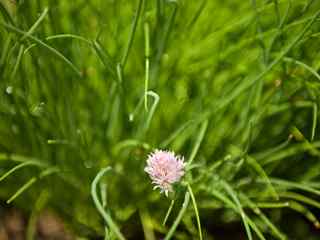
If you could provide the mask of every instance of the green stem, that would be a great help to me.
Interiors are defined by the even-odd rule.
[[[199,213],[195,198],[191,187],[189,183],[187,184],[188,190],[190,194],[194,209],[196,217],[198,230],[199,232],[199,239],[201,240],[203,239],[202,236],[201,224],[200,220]]]
[[[182,219],[182,218],[186,211],[190,200],[190,193],[187,191],[185,194],[185,196],[184,201],[177,217],[174,222],[169,231],[166,235],[164,239],[164,240],[168,240],[172,238],[173,235],[176,230],[177,227]]]
[[[169,218],[169,216],[173,208],[175,202],[174,198],[172,201],[171,199],[171,202],[166,214],[166,215],[162,223],[162,224],[164,227],[166,223],[168,218]]]
[[[121,61],[121,66],[124,68],[126,64],[128,57],[130,51],[132,46],[135,34],[138,21],[140,17],[142,8],[144,1],[145,0],[139,0],[138,6],[136,12],[133,22],[129,38],[125,52]]]
[[[190,166],[194,159],[200,147],[200,145],[203,139],[208,126],[208,120],[206,120],[202,123],[201,128],[199,134],[196,140],[196,142],[193,148],[188,161],[188,165]]]
[[[114,222],[110,215],[105,211],[100,201],[99,200],[97,193],[97,184],[106,173],[111,170],[111,167],[108,167],[101,169],[94,179],[91,185],[91,195],[93,199],[95,205],[98,211],[109,226],[112,232],[113,231],[114,232],[117,238],[121,240],[125,240],[125,238],[120,231],[118,227]]]
[[[144,25],[145,37],[145,86],[144,93],[145,109],[148,110],[148,97],[147,95],[149,83],[150,69],[150,36],[149,23],[146,22]]]

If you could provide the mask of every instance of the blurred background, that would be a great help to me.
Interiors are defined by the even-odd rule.
[[[144,171],[147,155],[154,149],[170,149],[192,161],[184,181],[190,183],[196,201],[189,204],[172,239],[200,239],[194,203],[199,210],[203,239],[270,239],[311,240],[319,239],[320,145],[318,128],[320,79],[320,29],[319,16],[320,2],[312,0],[228,0],[224,1],[210,0],[189,1],[185,0],[76,0],[72,1],[38,0],[0,0],[0,197],[2,201],[0,215],[0,239],[118,239],[112,227],[102,219],[92,198],[92,181],[101,169],[110,166],[111,170],[99,182],[97,191],[106,213],[112,218],[126,239],[169,239],[168,234],[183,205],[186,188],[183,184],[175,187],[175,193],[168,198],[153,190],[151,182]],[[165,227],[162,222],[173,199],[175,203]]]

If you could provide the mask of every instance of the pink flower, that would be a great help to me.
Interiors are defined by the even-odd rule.
[[[155,150],[153,153],[149,154],[147,161],[147,165],[144,170],[144,171],[148,173],[152,181],[152,183],[156,185],[153,189],[160,188],[161,194],[163,191],[167,197],[168,195],[168,191],[172,192],[172,184],[179,181],[184,174],[184,166],[185,168],[184,158],[180,156],[175,156],[174,152],[159,150]]]

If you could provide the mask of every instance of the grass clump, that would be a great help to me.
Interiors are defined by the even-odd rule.
[[[12,1],[0,0],[0,43],[0,148],[1,198],[30,212],[38,208],[29,203],[38,203],[45,192],[47,201],[41,205],[55,209],[73,229],[77,236],[89,239],[98,236],[108,239],[128,239],[142,235],[149,240],[159,237],[181,239],[203,238],[211,239],[218,234],[211,226],[242,221],[244,233],[248,239],[313,239],[312,230],[319,227],[317,216],[319,209],[319,160],[318,112],[320,84],[319,67],[319,37],[320,3],[312,0],[193,1],[177,0],[98,1]],[[186,157],[188,163],[186,177],[169,199],[154,191],[144,171],[147,155],[155,148],[172,150]],[[298,217],[285,221],[292,212],[296,212]],[[299,228],[289,229],[299,222]]]

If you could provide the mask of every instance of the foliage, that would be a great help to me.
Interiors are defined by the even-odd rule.
[[[306,239],[311,230],[288,229],[286,218],[289,209],[298,213],[319,229],[319,224],[315,213],[319,207],[320,142],[317,127],[320,84],[319,39],[320,2],[311,0],[193,1],[182,0],[126,1],[122,0],[60,1],[49,0],[35,1],[14,1],[1,0],[0,45],[0,148],[1,198],[32,212],[44,192],[50,194],[45,205],[58,211],[73,228],[77,235],[84,237],[105,236],[112,238],[132,237],[137,231],[131,229],[130,223],[140,227],[139,219],[146,239],[153,240],[159,235],[179,239],[197,238],[200,226],[205,239],[212,239],[208,222],[224,222],[242,221],[248,239],[292,239],[292,233],[298,239]],[[144,169],[148,152],[157,149],[170,149],[185,156],[189,163],[187,176],[170,200],[154,191]],[[161,225],[172,199],[174,204],[165,226]],[[92,202],[90,185],[99,171],[94,187],[95,202]],[[101,206],[105,209],[102,214],[108,218],[106,226],[100,216]],[[100,180],[107,168],[108,175]]]

